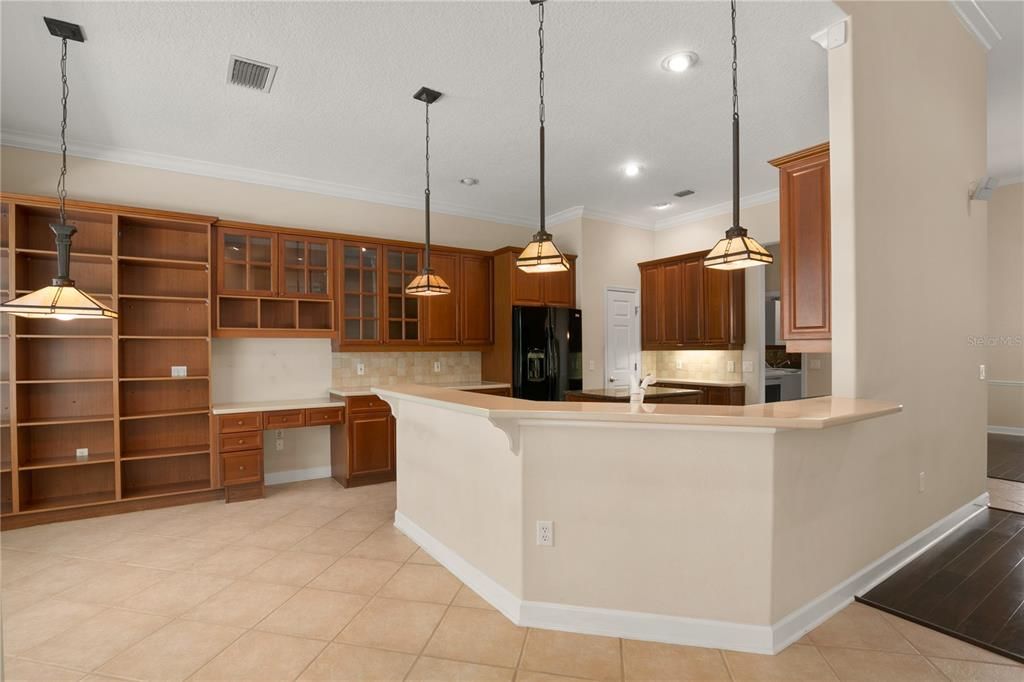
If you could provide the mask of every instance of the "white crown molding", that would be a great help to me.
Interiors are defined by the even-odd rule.
[[[286,174],[215,163],[156,153],[136,151],[117,147],[75,142],[69,155],[90,159],[151,168],[168,171],[241,182],[405,208],[422,209],[422,196],[413,196],[330,182]],[[535,227],[537,219],[477,209],[446,202],[433,200],[432,210],[440,213],[526,227]],[[58,148],[56,140],[47,136],[2,129],[0,136],[1,145],[52,153]]]
[[[574,206],[547,216],[545,218],[547,225],[554,226],[572,220],[581,218],[584,213],[584,207],[581,205]]]
[[[1011,177],[1002,177],[996,176],[999,181],[999,187],[1001,187],[1015,184],[1024,183],[1024,174],[1019,176]]]
[[[975,0],[950,0],[950,3],[964,26],[978,41],[986,50],[990,50],[993,46],[1004,38]]]
[[[654,230],[659,231],[682,226],[731,212],[733,203],[729,201],[657,221],[654,226]],[[740,198],[740,208],[748,208],[769,203],[779,199],[778,189],[773,189]]]
[[[655,225],[654,221],[647,221],[641,220],[620,214],[601,210],[584,208],[583,211],[583,217],[635,228],[649,230],[655,229]]]

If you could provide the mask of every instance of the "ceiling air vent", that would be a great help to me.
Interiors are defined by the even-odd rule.
[[[249,59],[232,55],[229,62],[228,82],[233,84],[266,92],[270,91],[278,67],[273,65],[264,63]]]
[[[689,189],[685,189],[674,193],[674,196],[681,198],[694,194],[694,191]]]

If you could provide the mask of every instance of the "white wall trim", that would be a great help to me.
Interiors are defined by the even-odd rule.
[[[999,178],[999,185],[997,188],[1011,185],[1016,184],[1024,183],[1024,174],[1019,176],[1009,177],[1005,177]]]
[[[1024,427],[1001,426],[997,425],[987,425],[987,433],[991,434],[1004,435],[1019,436],[1024,437]]]
[[[730,213],[732,209],[732,202],[728,201],[701,209],[657,221],[654,226],[654,230],[658,231],[678,227],[700,221],[719,215]],[[778,188],[742,197],[740,202],[741,208],[748,208],[769,203],[779,199]]]
[[[773,652],[779,652],[822,623],[851,602],[855,596],[865,593],[894,573],[972,517],[986,509],[990,493],[985,492],[909,539],[841,583],[785,617],[773,625]]]
[[[293,482],[326,478],[332,477],[331,468],[329,465],[302,469],[266,473],[264,477],[264,481],[266,485],[274,485]]]
[[[999,386],[1024,387],[1024,380],[988,380],[988,385]]]
[[[647,221],[612,212],[595,209],[590,209],[583,207],[582,217],[640,229],[651,230],[655,230],[655,220],[651,220]]]
[[[524,600],[479,570],[397,510],[394,525],[458,578],[517,625],[563,631],[766,654],[777,653],[850,603],[854,596],[866,592],[937,542],[950,532],[987,507],[989,496],[986,492],[909,539],[838,585],[772,625],[757,625],[647,613]]]
[[[986,50],[990,50],[996,43],[1004,38],[975,0],[950,0],[950,3],[964,26],[978,41]]]
[[[584,207],[580,205],[568,208],[545,217],[546,222],[548,227],[555,226],[568,221],[581,218],[584,213]]]

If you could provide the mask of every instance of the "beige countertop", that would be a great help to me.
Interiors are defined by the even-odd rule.
[[[428,387],[444,388],[453,390],[468,391],[489,389],[512,388],[508,383],[485,381],[478,382],[461,382],[435,385],[419,384]],[[340,387],[330,389],[330,395],[340,397],[350,397],[357,396],[376,395],[377,388],[366,387],[349,388]]]
[[[902,404],[874,400],[828,397],[741,406],[697,405],[648,403],[642,405],[608,402],[550,402],[532,401],[451,390],[439,387],[410,384],[372,388],[373,392],[385,399],[406,400],[445,407],[462,412],[480,415],[493,420],[545,420],[613,422],[786,429],[821,429],[901,412]]]
[[[212,414],[217,415],[270,411],[289,410],[328,407],[336,407],[345,405],[343,400],[332,399],[327,395],[305,399],[242,402],[214,404],[211,409]]]

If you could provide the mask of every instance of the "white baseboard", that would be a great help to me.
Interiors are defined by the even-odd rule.
[[[331,477],[331,468],[329,465],[317,467],[269,473],[265,474],[264,479],[266,485],[272,485]]]
[[[1020,436],[1024,437],[1024,427],[999,426],[997,425],[987,425],[987,432],[991,434],[1005,435]]]
[[[902,544],[832,589],[772,625],[757,625],[647,613],[524,600],[493,580],[398,511],[395,515],[395,526],[474,591],[517,625],[571,632],[765,654],[778,653],[851,602],[854,596],[866,592],[988,505],[988,493],[984,493]]]

